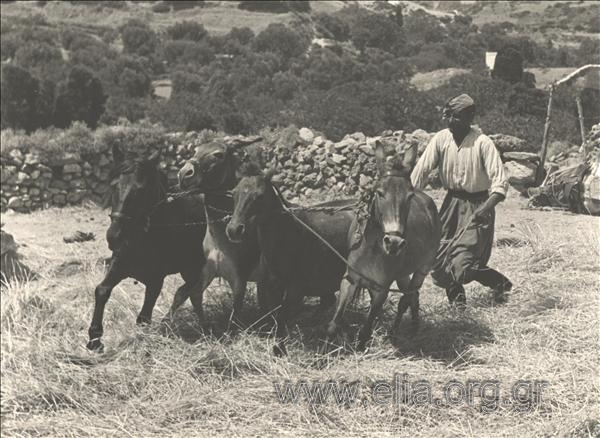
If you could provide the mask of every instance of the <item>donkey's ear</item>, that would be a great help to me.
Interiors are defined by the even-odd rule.
[[[148,157],[147,161],[150,166],[157,167],[159,164],[162,152],[162,149],[158,149],[151,153],[152,154]]]
[[[376,140],[375,143],[375,156],[377,168],[379,172],[379,173],[383,173],[385,171],[386,159],[385,148],[383,144],[380,140]]]
[[[263,140],[263,138],[259,136],[254,136],[250,137],[242,137],[232,138],[226,139],[226,145],[234,149],[240,149]]]
[[[416,162],[418,153],[417,154],[417,149],[418,149],[416,144],[413,145],[409,147],[410,148],[405,149],[403,161],[403,165],[408,169],[412,169],[414,166]]]
[[[124,154],[121,149],[119,145],[113,145],[112,150],[113,161],[119,164],[123,163],[123,162],[125,158]]]

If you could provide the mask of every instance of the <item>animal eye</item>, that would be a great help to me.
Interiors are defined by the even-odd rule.
[[[224,156],[223,152],[219,151],[218,151],[214,153],[213,154],[213,158],[217,159],[221,160]]]

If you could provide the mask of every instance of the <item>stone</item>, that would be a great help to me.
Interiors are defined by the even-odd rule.
[[[313,145],[319,147],[324,145],[326,141],[322,136],[316,136],[313,141]]]
[[[39,164],[40,162],[39,156],[36,154],[31,153],[27,153],[24,158],[24,164],[33,166]]]
[[[9,153],[9,155],[13,160],[16,164],[21,165],[23,162],[24,157],[22,152],[18,149],[12,149]]]
[[[75,192],[72,192],[67,195],[66,199],[68,203],[73,204],[77,203],[81,201],[83,197],[83,193],[79,191]]]
[[[528,152],[507,152],[502,154],[503,161],[524,161],[539,162],[540,158],[537,154]]]
[[[298,128],[294,125],[290,125],[282,130],[279,134],[279,138],[277,143],[278,147],[281,147],[289,149],[293,149],[298,144],[302,142],[299,136]]]
[[[22,199],[23,198],[14,196],[9,198],[8,202],[7,207],[13,209],[18,209],[24,207],[24,204]]]
[[[372,183],[373,179],[373,178],[364,174],[361,174],[359,177],[359,186],[364,187],[368,186]]]
[[[38,179],[40,176],[40,171],[38,170],[33,170],[29,175],[31,179]]]
[[[507,176],[510,184],[513,185],[522,185],[533,184],[535,181],[537,167],[535,164],[528,161],[507,161],[504,165]]]
[[[29,190],[29,194],[32,196],[39,196],[41,192],[38,188],[37,188],[34,187]]]
[[[298,132],[299,137],[303,143],[308,145],[308,144],[312,143],[312,142],[314,138],[315,137],[313,132],[309,128],[303,127]]]
[[[359,143],[364,143],[366,140],[366,135],[361,132],[356,132],[350,135],[350,137],[354,140]]]
[[[53,196],[52,200],[55,205],[60,206],[64,206],[66,202],[66,195],[62,194],[57,194]]]
[[[75,163],[68,163],[63,166],[63,172],[64,174],[68,174],[81,173],[82,168],[79,164]]]
[[[60,180],[53,180],[52,182],[51,180],[49,187],[55,189],[59,189],[64,190],[68,189],[69,186],[67,182]]]
[[[524,140],[517,137],[512,136],[503,134],[493,134],[488,136],[494,143],[496,147],[501,153],[512,152],[533,152],[536,150],[535,146],[530,145]]]
[[[330,158],[333,163],[336,164],[340,164],[346,161],[346,157],[342,155],[334,153],[335,154],[332,154]]]
[[[360,151],[367,155],[372,156],[374,155],[374,148],[368,143],[366,144],[360,145],[359,148]]]
[[[105,154],[102,154],[100,157],[98,164],[98,166],[102,167],[106,166],[110,164],[110,161]]]

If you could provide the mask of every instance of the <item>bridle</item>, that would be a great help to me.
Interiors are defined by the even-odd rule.
[[[402,231],[397,231],[395,230],[384,233],[386,234],[399,237],[405,240],[406,236],[406,225],[410,211],[411,201],[415,194],[415,191],[409,191],[406,197],[405,202],[405,207],[402,211],[402,217],[401,219],[404,226]],[[381,223],[381,212],[379,206],[379,201],[380,195],[375,190],[372,202],[372,207],[371,209],[374,213],[376,210],[376,218],[379,223]],[[401,173],[387,170],[383,177],[405,177]]]

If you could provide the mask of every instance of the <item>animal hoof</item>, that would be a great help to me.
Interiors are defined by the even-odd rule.
[[[367,341],[365,340],[360,340],[357,346],[357,351],[362,352],[366,351],[367,347],[367,345],[366,347]]]
[[[282,342],[279,343],[273,346],[273,354],[277,357],[282,357],[287,356],[287,351],[284,343]]]
[[[104,346],[102,342],[97,338],[98,339],[93,339],[88,342],[86,346],[88,350],[94,351],[100,353],[102,353],[104,349]]]
[[[137,325],[148,325],[151,323],[151,319],[147,317],[141,315],[137,317],[136,322]]]

